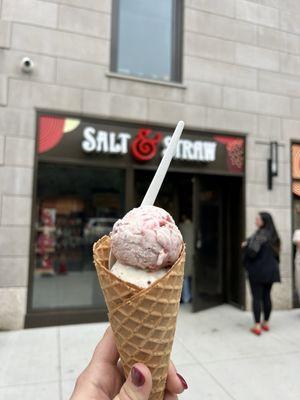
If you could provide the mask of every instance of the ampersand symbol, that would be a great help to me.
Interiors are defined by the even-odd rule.
[[[150,129],[141,128],[138,132],[137,135],[131,145],[131,150],[133,157],[139,161],[148,161],[152,159],[156,155],[157,149],[157,144],[161,141],[162,137],[161,133],[158,132],[153,138],[148,137],[153,131]]]

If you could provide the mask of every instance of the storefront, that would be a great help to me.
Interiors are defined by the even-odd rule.
[[[78,117],[44,113],[38,115],[33,208],[32,216],[31,255],[26,327],[105,320],[106,316],[105,304],[92,263],[92,244],[100,236],[109,233],[114,222],[132,207],[139,205],[156,168],[170,139],[172,128]],[[245,279],[240,254],[240,243],[244,236],[244,175],[245,139],[243,135],[233,136],[225,133],[185,130],[173,161],[156,203],[170,212],[180,226],[186,221],[190,221],[190,241],[193,311],[210,307],[226,301],[244,308],[245,296]]]

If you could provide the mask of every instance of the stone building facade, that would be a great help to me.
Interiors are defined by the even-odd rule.
[[[246,234],[253,232],[255,213],[263,208],[273,214],[282,239],[282,284],[274,289],[276,308],[292,308],[292,276],[290,142],[300,139],[300,1],[293,0],[184,0],[182,83],[164,83],[123,76],[110,72],[111,22],[112,0],[0,0],[1,19],[0,24],[0,305],[0,329],[14,329],[23,328],[27,301],[30,232],[36,134],[36,110],[58,111],[102,118],[109,118],[174,126],[178,119],[184,119],[187,127],[247,134],[246,187]],[[268,191],[266,161],[269,156],[270,140],[279,142],[279,175],[274,180],[273,191]],[[30,75],[21,71],[20,62],[26,55],[34,61],[35,67]]]

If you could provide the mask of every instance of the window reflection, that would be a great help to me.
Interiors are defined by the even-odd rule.
[[[120,0],[119,5],[118,47],[117,64],[117,72],[145,78],[164,80],[168,81],[172,79],[171,74],[172,42],[172,30],[173,20],[172,16],[173,0]]]
[[[38,168],[37,187],[37,210],[35,236],[35,263],[33,297],[33,308],[47,308],[104,306],[104,302],[92,260],[92,245],[100,237],[110,232],[114,223],[124,213],[124,176],[121,170],[86,167],[66,166],[47,163],[40,163]]]

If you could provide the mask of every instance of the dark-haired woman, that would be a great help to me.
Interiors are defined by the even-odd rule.
[[[269,321],[272,308],[271,295],[271,291],[273,283],[280,282],[279,262],[280,248],[280,239],[276,229],[271,215],[266,212],[260,212],[257,216],[255,221],[257,229],[254,234],[242,243],[244,262],[247,270],[252,296],[252,307],[255,321],[255,325],[250,331],[257,335],[261,335],[261,330],[269,331]],[[261,310],[263,307],[264,319],[261,323]]]

